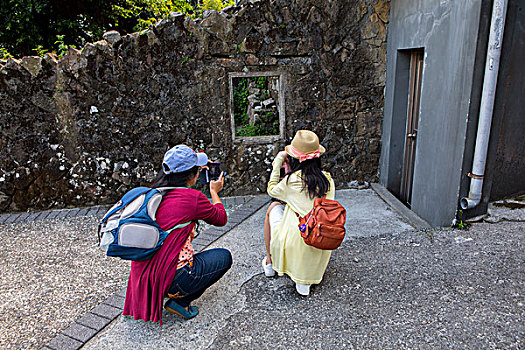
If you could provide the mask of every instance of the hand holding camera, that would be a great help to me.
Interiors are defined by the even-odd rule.
[[[224,177],[225,173],[221,171],[221,166],[220,162],[208,162],[207,166],[202,167],[199,176],[199,182],[201,185],[205,185],[209,184],[210,188],[210,192],[214,191],[217,192],[222,191],[224,182]]]
[[[214,204],[222,203],[217,193],[223,189],[225,172],[221,172],[220,163],[218,162],[209,162],[206,166],[202,168],[199,177],[199,182],[204,185],[209,184],[210,193],[213,205]]]
[[[224,174],[222,171],[218,179],[216,180],[211,180],[210,183],[210,192],[214,192],[216,193],[220,192],[223,188],[224,182]]]

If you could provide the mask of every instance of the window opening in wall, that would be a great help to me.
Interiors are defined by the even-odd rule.
[[[412,190],[416,151],[416,145],[418,129],[422,80],[424,60],[424,49],[415,49],[410,51],[410,68],[409,72],[410,76],[409,81],[407,114],[407,118],[402,176],[400,192],[400,199],[406,203],[410,208],[411,204]]]
[[[232,125],[232,133],[234,139],[251,139],[257,141],[272,141],[284,137],[283,133],[284,129],[284,96],[282,86],[282,76],[277,73],[265,72],[263,73],[232,73],[230,76],[230,101]]]

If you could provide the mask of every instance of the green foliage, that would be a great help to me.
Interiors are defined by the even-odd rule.
[[[38,55],[36,56],[38,56],[42,58],[43,58],[46,52],[46,49],[45,51],[42,45],[37,45],[37,47],[32,50]]]
[[[239,136],[245,137],[250,136],[256,136],[258,135],[256,126],[252,124],[247,124],[241,127],[236,130],[236,135]]]
[[[57,54],[59,58],[63,57],[69,50],[69,48],[76,48],[76,46],[74,45],[66,45],[63,40],[64,40],[64,35],[57,35],[57,39],[54,44],[56,45],[57,49]]]
[[[219,12],[223,9],[228,6],[234,5],[235,4],[235,0],[203,0],[202,3],[203,3],[202,8],[204,10],[214,10],[218,12]]]
[[[52,0],[0,0],[0,22],[3,26],[0,30],[0,59],[5,59],[13,56],[17,57],[36,54],[42,56],[49,51],[56,51],[60,57],[71,47],[82,47],[88,42],[100,40],[105,32],[111,30],[117,30],[123,35],[133,32],[147,29],[161,19],[169,16],[171,12],[180,12],[192,17],[199,16],[204,9],[212,9],[218,11],[234,3],[234,0],[203,0],[202,7],[193,8],[192,3],[199,3],[195,0]]]
[[[124,0],[123,2],[112,5],[113,13],[118,17],[125,19],[136,19],[136,24],[132,29],[136,31],[147,29],[152,25],[153,25],[160,19],[168,17],[171,12],[180,12],[185,14],[189,14],[193,12],[193,8],[189,2],[185,0]]]
[[[260,77],[240,78],[236,81],[237,85],[233,89],[233,101],[234,119],[236,127],[236,135],[245,137],[250,136],[279,135],[279,117],[277,111],[267,111],[259,115],[254,124],[249,123],[247,114],[248,102],[248,96],[250,95],[249,86],[250,82],[254,82],[261,95],[257,97],[261,100],[269,98],[270,94],[268,90],[268,77]]]
[[[6,60],[12,57],[13,57],[4,47],[0,46],[0,60]]]
[[[15,56],[32,55],[36,51],[38,55],[56,49],[55,42],[57,35],[64,35],[63,41],[70,45],[83,45],[87,42],[97,40],[107,28],[106,24],[111,22],[111,6],[107,6],[105,2],[98,0],[71,1],[59,0],[52,1],[46,0],[2,0],[0,4],[0,21],[3,25],[0,35],[0,44],[9,52]]]
[[[457,210],[455,219],[453,225],[454,228],[463,229],[467,229],[469,225],[469,224],[464,221],[463,218],[464,214],[462,210]]]
[[[257,82],[256,83],[258,88],[262,90],[267,89],[268,79],[268,77],[264,76],[260,77],[251,78],[251,81]]]
[[[235,125],[244,125],[248,123],[246,113],[248,104],[248,100],[247,98],[249,94],[248,83],[248,79],[244,78],[240,78],[238,84],[234,87],[233,92],[233,99],[234,115]]]
[[[269,111],[263,114],[258,118],[254,124],[247,124],[241,127],[236,130],[236,135],[245,137],[250,136],[279,135],[279,119],[277,113]]]

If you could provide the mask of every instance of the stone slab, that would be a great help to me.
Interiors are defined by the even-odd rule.
[[[91,312],[92,313],[105,318],[109,319],[113,319],[118,316],[122,313],[122,310],[118,308],[108,305],[104,304],[100,304],[94,308]]]
[[[236,224],[241,222],[244,220],[245,220],[248,215],[242,214],[244,213],[239,213],[236,211],[235,211],[230,215],[228,217],[228,222],[234,224]]]
[[[118,295],[122,297],[125,297],[126,293],[127,287],[123,287],[125,288],[122,288],[114,294],[117,295]]]
[[[247,208],[244,206],[242,206],[235,210],[235,212],[236,214],[245,216],[246,217],[250,216],[251,215],[255,212],[257,211],[252,208]]]
[[[432,226],[407,207],[393,195],[383,186],[380,184],[374,183],[370,185],[374,191],[389,205],[407,220],[414,228],[419,229],[431,229]]]
[[[257,209],[264,205],[270,201],[270,197],[266,195],[255,196],[251,201],[247,202],[249,207],[253,207],[253,208]]]
[[[33,221],[40,221],[45,220],[50,213],[50,211],[43,211],[38,214],[40,215],[38,215],[31,220]]]
[[[199,244],[207,246],[208,245],[217,239],[217,237],[214,237],[210,235],[204,233],[195,238],[194,242]]]
[[[77,213],[80,212],[80,208],[73,208],[75,209],[71,209],[65,217],[73,217],[77,216]]]
[[[196,243],[192,244],[193,247],[195,252],[199,252],[203,250],[207,245],[198,243],[199,242],[194,242]]]
[[[60,210],[52,210],[49,215],[48,215],[46,219],[51,220],[51,219],[55,219],[60,213]]]
[[[98,210],[96,214],[94,215],[101,217],[103,217],[105,213],[109,210],[110,207],[108,206],[101,206]]]
[[[54,350],[75,350],[80,349],[83,345],[83,343],[79,341],[69,337],[63,334],[61,334],[51,340],[46,346]]]
[[[212,227],[203,232],[201,235],[205,234],[206,235],[212,237],[217,238],[223,235],[226,231],[217,230],[213,227]]]
[[[25,222],[31,214],[32,213],[23,213],[19,216],[18,216],[14,222],[16,223]]]
[[[124,297],[117,294],[113,294],[113,295],[107,298],[104,302],[104,304],[112,306],[119,309],[123,310],[124,306]]]
[[[10,215],[11,214],[1,214],[0,217],[0,224],[3,224],[5,221]]]
[[[16,220],[21,214],[11,214],[4,222],[4,224],[7,224],[14,223]]]
[[[227,232],[234,228],[234,227],[238,225],[238,223],[235,223],[229,222],[223,227],[225,231],[226,232]]]
[[[209,228],[209,230],[211,230],[222,233],[223,234],[231,229],[231,227],[227,227],[225,226],[219,227],[214,226]],[[205,230],[203,233],[206,232]]]
[[[92,337],[98,332],[98,329],[96,329],[90,328],[78,323],[73,323],[75,324],[70,325],[67,329],[63,331],[63,334],[74,339],[84,343],[90,339]]]
[[[96,206],[95,207],[91,207],[86,214],[86,216],[93,216],[97,215],[97,214],[100,209],[100,207]]]
[[[57,211],[59,211],[59,212],[56,217],[56,219],[60,219],[65,217],[74,209],[62,209]]]
[[[111,322],[111,320],[97,315],[92,313],[86,313],[86,314],[81,317],[81,318],[77,320],[77,323],[95,330],[98,332],[106,326]]]
[[[354,189],[340,190],[336,191],[336,198],[345,208],[347,212],[346,229],[346,235],[345,240],[354,238],[380,236],[413,230],[412,226],[386,203],[371,189],[364,189],[360,190]]]
[[[90,208],[88,207],[86,208],[82,208],[74,215],[77,216],[87,216],[87,214],[90,210]]]
[[[40,212],[32,212],[34,213],[29,213],[31,214],[27,217],[26,221],[29,222],[34,221],[34,219],[40,215]]]

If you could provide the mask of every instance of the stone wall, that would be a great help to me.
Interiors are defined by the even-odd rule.
[[[298,129],[307,128],[316,131],[327,150],[323,165],[334,174],[337,186],[344,187],[352,180],[375,181],[380,153],[381,120],[385,79],[385,39],[389,2],[381,0],[328,1],[324,0],[277,0],[244,3],[241,7],[227,9],[222,13],[206,12],[203,19],[194,21],[177,14],[161,21],[149,30],[120,37],[116,32],[106,33],[105,40],[86,45],[81,51],[72,49],[58,61],[51,53],[42,58],[30,57],[4,62],[0,68],[0,211],[112,203],[128,189],[149,182],[159,168],[163,153],[172,146],[181,142],[202,150],[225,163],[229,174],[224,195],[254,194],[265,191],[271,160],[284,144],[288,143]],[[229,106],[229,72],[281,71],[286,78],[285,102],[286,120],[286,138],[269,144],[232,140]]]

